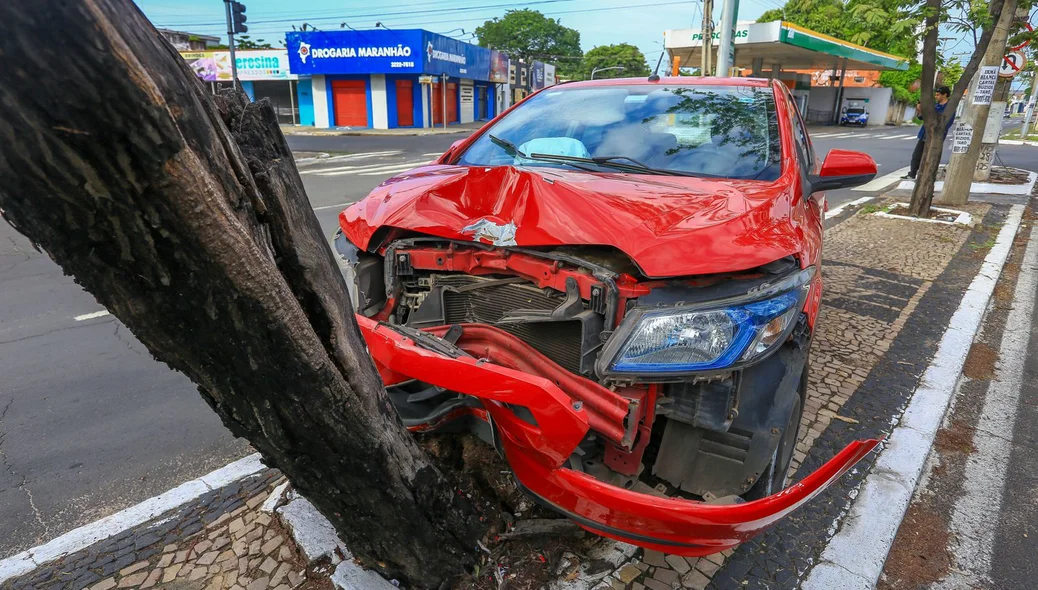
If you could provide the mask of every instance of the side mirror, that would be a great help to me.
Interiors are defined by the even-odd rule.
[[[870,182],[877,174],[876,164],[872,157],[864,153],[846,150],[834,149],[827,154],[817,175],[809,175],[808,179],[811,184],[811,193],[857,186]]]

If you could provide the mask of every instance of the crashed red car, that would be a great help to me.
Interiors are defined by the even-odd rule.
[[[868,155],[834,149],[819,166],[790,92],[781,83],[752,79],[649,78],[574,83],[548,88],[524,100],[428,165],[391,178],[342,213],[335,242],[368,347],[404,424],[415,432],[472,430],[501,451],[525,492],[593,532],[669,553],[700,556],[735,546],[803,504],[839,478],[878,443],[872,440],[853,443],[799,483],[784,487],[805,401],[809,351],[822,293],[820,266],[826,190],[866,183],[877,173]]]

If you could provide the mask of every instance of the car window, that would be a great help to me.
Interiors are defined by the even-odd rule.
[[[794,139],[797,149],[798,157],[801,162],[803,167],[809,172],[813,170],[815,161],[815,154],[805,126],[796,103],[788,93],[786,97],[792,123]]]
[[[489,136],[506,141],[526,153],[576,154],[585,152],[593,158],[623,157],[633,159],[651,168],[693,175],[730,178],[773,180],[779,176],[781,161],[775,102],[772,89],[738,86],[699,86],[616,85],[608,86],[557,88],[543,91],[519,106],[471,144],[458,160],[458,164],[478,166],[512,165],[521,162]],[[520,159],[523,165],[566,167],[565,163]],[[523,145],[536,145],[552,151],[526,152]],[[590,164],[580,164],[585,168],[598,169]]]
[[[864,108],[857,107],[847,108],[847,114],[856,115],[864,114],[865,111]]]

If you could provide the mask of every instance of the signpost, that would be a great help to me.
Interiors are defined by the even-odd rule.
[[[973,136],[973,126],[967,123],[959,123],[954,130],[952,149],[952,153],[963,154],[967,153]]]
[[[1026,64],[1026,57],[1022,51],[1012,51],[1004,56],[998,72],[999,76],[1009,78],[1016,76]]]
[[[978,74],[978,80],[973,95],[972,104],[977,105],[990,105],[999,73],[999,68],[996,66],[982,66]]]

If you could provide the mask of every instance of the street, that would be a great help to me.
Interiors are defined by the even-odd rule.
[[[141,344],[53,263],[6,223],[0,224],[0,412],[0,557],[5,557],[152,496],[249,453],[248,445],[232,438],[186,378],[153,360]],[[464,134],[423,136],[290,136],[289,145],[298,152],[328,152],[330,156],[300,163],[300,170],[311,204],[327,236],[335,231],[337,216],[345,206],[360,199],[387,177],[434,159]],[[909,162],[915,143],[916,127],[853,129],[821,127],[810,130],[820,158],[833,148],[861,150],[872,155],[879,167],[878,181],[863,187],[828,194],[831,207],[877,193],[895,182]],[[1006,145],[999,150],[1000,164],[1033,169],[1034,147]]]

